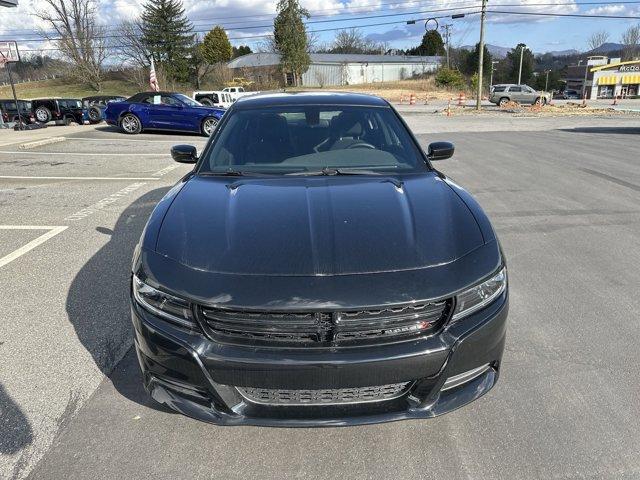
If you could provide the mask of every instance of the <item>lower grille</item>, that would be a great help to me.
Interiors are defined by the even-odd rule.
[[[247,344],[317,346],[332,346],[369,343],[382,343],[429,333],[440,327],[448,318],[452,303],[450,299],[443,301],[384,307],[378,309],[333,311],[329,312],[285,312],[228,310],[203,307],[199,309],[199,315],[209,333],[221,340]]]
[[[412,382],[404,382],[377,386],[351,388],[310,390],[293,390],[244,387],[236,387],[240,394],[246,399],[252,402],[265,405],[310,406],[315,405],[348,404],[375,402],[395,399],[406,393]]]

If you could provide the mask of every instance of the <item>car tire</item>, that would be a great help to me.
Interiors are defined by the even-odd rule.
[[[120,123],[120,127],[124,133],[131,134],[137,134],[141,132],[142,128],[141,123],[139,119],[135,114],[127,113],[121,118]]]
[[[537,97],[534,102],[534,105],[538,105],[542,106],[546,105],[546,98]]]
[[[209,98],[205,98],[207,97],[200,99],[199,101],[202,105],[214,107],[214,102]]]
[[[63,121],[65,126],[70,126],[75,120],[73,117],[69,116],[65,116]]]
[[[201,134],[207,137],[211,136],[214,132],[219,122],[218,118],[212,117],[208,117],[203,120],[201,127]]]
[[[88,115],[90,123],[95,124],[95,123],[99,123],[102,121],[100,109],[94,107],[89,109]]]
[[[45,124],[49,122],[52,118],[51,111],[47,108],[43,106],[41,106],[36,109],[34,113],[36,118],[39,123]]]
[[[503,106],[507,104],[510,101],[508,97],[501,97],[498,102],[498,106],[502,107]]]

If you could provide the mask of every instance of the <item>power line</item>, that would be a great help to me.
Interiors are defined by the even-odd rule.
[[[608,15],[586,14],[567,14],[553,13],[531,12],[505,11],[495,10],[487,10],[488,13],[504,14],[525,15],[555,17],[589,18],[616,19],[628,19],[635,20],[640,19],[640,16],[626,15]]]
[[[367,28],[392,25],[405,24],[405,20],[400,21],[382,22],[377,23],[358,25],[357,28]],[[263,35],[256,35],[241,37],[229,37],[229,40],[250,40],[262,38],[269,38],[273,37],[273,34],[267,34]],[[348,30],[355,27],[350,26],[348,27],[344,27],[310,30],[306,33],[319,33],[333,31]],[[20,52],[60,51],[60,48],[43,48],[41,49],[21,49]],[[425,21],[429,18],[434,18],[438,19],[445,18],[450,18],[450,15],[442,15],[440,16],[433,16],[416,19],[416,21]],[[104,48],[109,50],[128,47],[130,45],[112,45],[104,47]],[[479,11],[471,11],[465,12],[465,16],[475,15],[479,13]]]
[[[572,6],[603,5],[640,4],[640,0],[623,0],[619,1],[579,1],[540,3],[514,4],[505,4],[497,3],[493,6],[500,7],[518,7],[541,6]],[[214,26],[222,23],[221,26],[243,24],[246,22],[220,22],[220,20],[224,20],[248,18],[256,19],[255,21],[262,21],[257,19],[263,17],[265,18],[272,18],[276,16],[275,12],[275,14],[249,15],[222,17],[207,17],[191,21],[191,23],[198,23],[207,20],[213,21],[205,23],[200,27],[207,25]],[[437,0],[423,1],[425,0],[413,0],[401,1],[399,0],[394,2],[383,2],[377,5],[389,5],[394,6],[400,4],[432,4],[437,5]],[[8,32],[24,32],[17,35],[34,35],[39,36],[43,34],[32,29],[10,29],[4,31],[3,36]],[[354,13],[354,10],[366,9],[371,10],[371,6],[364,6],[360,7],[353,7],[349,13],[337,14],[311,15],[311,18],[318,18],[330,16],[342,16]],[[479,7],[480,5],[472,5],[469,0],[457,0],[447,3],[450,5],[465,5],[459,8],[466,8]],[[340,8],[330,8],[310,11],[310,12],[319,12],[336,11],[343,10]],[[260,28],[263,26],[258,25],[254,26],[250,26],[231,28],[228,30],[241,30],[249,28]],[[384,8],[379,11],[395,10],[394,11],[406,8],[414,8],[412,7],[401,7],[397,8]],[[331,21],[349,21],[349,18],[337,18]],[[412,12],[392,14],[397,16],[405,14],[409,15],[414,13]],[[194,33],[202,33],[209,30],[199,30]],[[312,21],[306,23],[317,23]]]
[[[358,17],[354,17],[349,19],[334,19],[307,21],[304,25],[315,24],[357,21],[378,18],[383,18],[424,14],[438,13],[447,11],[458,11],[470,8],[476,8],[480,5],[470,5],[463,7],[458,7],[446,8],[408,12],[378,15],[370,15]],[[226,31],[241,31],[251,29],[273,28],[273,24],[263,24],[243,27],[225,28]],[[28,39],[20,39],[16,41],[25,41],[32,43],[63,40],[63,38],[58,37],[54,38]],[[116,38],[122,36],[117,34],[105,35],[94,37],[97,39]],[[205,30],[193,30],[189,33],[201,33],[208,32],[209,28]],[[354,28],[353,26],[345,28]]]

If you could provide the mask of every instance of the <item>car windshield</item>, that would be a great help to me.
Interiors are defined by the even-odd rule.
[[[202,106],[202,104],[182,94],[177,94],[174,96],[186,105],[192,107]]]
[[[232,173],[297,174],[321,174],[333,169],[333,174],[361,172],[365,171],[378,173],[423,171],[428,168],[414,141],[391,108],[384,107],[342,106],[290,106],[235,110],[222,126],[200,166],[199,174]]]

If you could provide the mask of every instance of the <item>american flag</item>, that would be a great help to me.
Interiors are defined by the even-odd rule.
[[[155,70],[153,57],[150,57],[150,63],[151,61],[150,70],[150,78],[149,80],[151,89],[156,92],[160,90],[160,88],[157,79]]]

